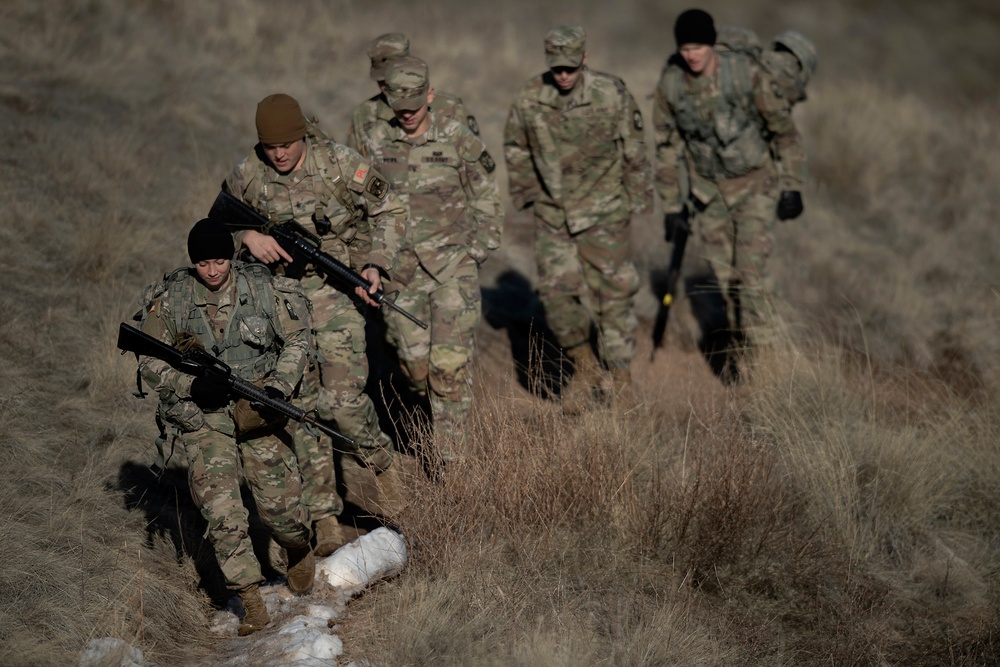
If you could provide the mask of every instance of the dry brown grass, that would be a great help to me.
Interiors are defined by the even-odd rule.
[[[513,383],[510,339],[484,324],[479,398],[469,462],[439,485],[413,478],[414,508],[403,520],[414,558],[405,573],[359,599],[342,628],[349,653],[400,665],[641,665],[820,664],[978,665],[995,663],[1000,540],[997,278],[994,238],[1000,141],[995,120],[1000,19],[992,2],[838,2],[823,8],[757,0],[708,5],[721,21],[751,25],[764,36],[791,25],[815,37],[822,59],[810,100],[796,111],[809,149],[812,173],[803,220],[781,226],[773,266],[792,328],[779,355],[759,361],[752,385],[731,393],[719,388],[696,356],[671,345],[653,366],[636,368],[638,395],[572,422]],[[130,398],[133,364],[114,350],[116,324],[132,314],[140,287],[184,260],[184,232],[209,206],[225,173],[250,147],[254,103],[269,92],[289,91],[339,137],[354,104],[373,93],[363,49],[374,34],[403,29],[430,64],[436,86],[463,95],[497,155],[510,96],[542,65],[540,38],[553,23],[579,20],[589,29],[591,65],[623,76],[647,114],[677,7],[651,3],[363,3],[309,0],[274,11],[272,3],[66,1],[47,3],[6,2],[0,8],[0,146],[4,149],[0,230],[0,370],[0,434],[7,472],[0,487],[0,663],[22,665],[68,664],[91,637],[119,636],[160,664],[211,664],[214,660],[204,618],[221,593],[183,487],[171,472],[158,486],[149,475],[152,404]],[[487,286],[507,267],[533,278],[528,219],[512,212],[505,247],[483,276]],[[637,257],[643,272],[666,264],[656,218],[636,223]]]

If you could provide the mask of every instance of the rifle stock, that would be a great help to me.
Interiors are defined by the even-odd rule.
[[[653,347],[651,353],[651,361],[655,356],[656,352],[662,345],[671,307],[681,270],[686,245],[690,232],[685,230],[677,230],[675,233],[670,262],[667,272],[666,285],[666,290],[659,304],[652,335]]]
[[[225,384],[233,393],[274,412],[298,422],[312,426],[348,447],[348,452],[357,450],[356,442],[319,421],[314,411],[306,411],[288,402],[271,397],[262,389],[253,384],[234,375],[230,367],[203,349],[197,349],[184,353],[125,323],[120,323],[117,346],[123,353],[132,352],[138,356],[148,356],[162,360],[177,370],[196,377],[210,377]]]
[[[208,216],[218,218],[234,231],[253,230],[270,235],[298,262],[310,263],[348,288],[345,292],[358,287],[362,288],[372,300],[397,312],[425,330],[428,325],[390,300],[382,289],[371,292],[372,284],[348,266],[320,249],[321,240],[294,220],[278,224],[269,220],[223,189],[217,197]]]

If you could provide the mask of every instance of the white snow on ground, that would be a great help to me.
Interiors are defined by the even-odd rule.
[[[407,557],[405,542],[399,534],[383,526],[360,537],[318,562],[315,587],[310,595],[301,597],[292,595],[284,583],[262,586],[260,590],[273,622],[264,630],[244,638],[236,638],[243,609],[238,597],[233,598],[227,607],[215,614],[211,628],[214,635],[233,639],[223,642],[236,642],[224,648],[223,653],[234,657],[216,662],[220,667],[263,665],[278,667],[339,667],[338,657],[343,653],[343,641],[335,634],[337,621],[345,614],[348,601],[375,581],[399,573],[405,565]],[[120,667],[153,667],[153,663],[146,662],[142,652],[118,638],[93,639],[80,654],[80,667],[113,665],[114,656],[121,656]],[[343,667],[362,667],[352,663]],[[321,596],[324,604],[315,602]]]

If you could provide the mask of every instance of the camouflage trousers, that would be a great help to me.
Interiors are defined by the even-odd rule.
[[[337,290],[314,276],[302,281],[307,297],[312,301],[315,339],[320,357],[320,383],[316,390],[316,406],[320,418],[334,423],[339,431],[356,442],[359,450],[357,455],[363,462],[385,461],[394,448],[393,440],[381,430],[375,406],[365,391],[369,370],[366,352],[365,316],[354,298]],[[312,473],[307,471],[305,482],[308,487]],[[302,461],[302,469],[306,469],[310,462]],[[304,392],[303,399],[308,402],[311,398]],[[322,455],[332,457],[332,450]]]
[[[336,468],[329,438],[315,431],[311,433],[302,424],[290,423],[289,427],[293,434],[295,456],[299,462],[303,484],[301,502],[307,509],[313,522],[333,516],[338,516],[343,512],[344,504],[337,488]],[[306,373],[303,377],[300,394],[303,398],[300,407],[308,411],[314,409],[321,389],[319,372],[318,368]]]
[[[628,367],[635,355],[637,319],[634,308],[634,299],[639,287],[639,275],[630,258],[629,218],[603,221],[579,233],[570,234],[565,224],[557,228],[535,216],[535,251],[539,282],[539,295],[545,309],[547,322],[563,348],[575,347],[589,339],[591,323],[597,324],[599,352],[605,363],[614,367]]]
[[[773,249],[777,199],[771,189],[750,188],[736,193],[720,193],[713,197],[705,207],[697,209],[694,222],[704,248],[704,255],[716,278],[726,305],[730,328],[740,333],[747,343],[767,344],[773,335],[768,301],[772,292],[772,281],[766,271],[766,263]]]
[[[301,483],[297,461],[292,449],[290,436],[283,429],[242,442],[205,424],[200,430],[181,435],[187,455],[192,496],[208,524],[206,536],[214,549],[217,560],[230,590],[240,590],[250,585],[264,581],[260,564],[254,553],[249,535],[249,514],[242,501],[240,490],[241,472],[252,493],[261,520],[277,543],[286,547],[295,547],[307,544],[311,536],[308,513],[300,503]]]
[[[482,306],[478,264],[470,257],[464,254],[455,266],[446,268],[436,279],[420,267],[406,286],[401,289],[396,301],[398,305],[429,325],[426,331],[395,311],[388,311],[385,316],[387,340],[397,351],[402,369],[411,390],[419,395],[428,397],[436,435],[454,439],[462,434],[472,403],[472,377],[470,368],[475,348],[475,334],[481,318]]]

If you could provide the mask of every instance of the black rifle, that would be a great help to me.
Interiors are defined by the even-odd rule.
[[[352,452],[356,449],[356,442],[319,421],[314,411],[307,412],[285,401],[271,397],[264,390],[249,382],[233,375],[230,367],[203,349],[197,348],[184,353],[125,323],[120,323],[117,346],[123,353],[128,352],[160,359],[179,371],[197,377],[207,377],[223,383],[234,393],[262,407],[298,422],[310,425],[348,446]]]
[[[294,258],[296,263],[312,264],[329,276],[334,277],[349,288],[361,287],[376,304],[388,306],[422,328],[427,329],[427,324],[398,306],[386,296],[382,289],[370,294],[371,283],[352,269],[327,253],[320,250],[321,240],[294,220],[281,223],[272,222],[231,194],[223,190],[219,193],[208,215],[223,221],[232,230],[253,230],[270,235],[277,240],[281,247]]]
[[[678,227],[674,232],[671,256],[666,278],[666,291],[660,302],[654,325],[652,337],[653,347],[651,354],[651,361],[655,356],[656,352],[662,345],[664,335],[680,272],[686,245],[690,232],[686,227]]]

